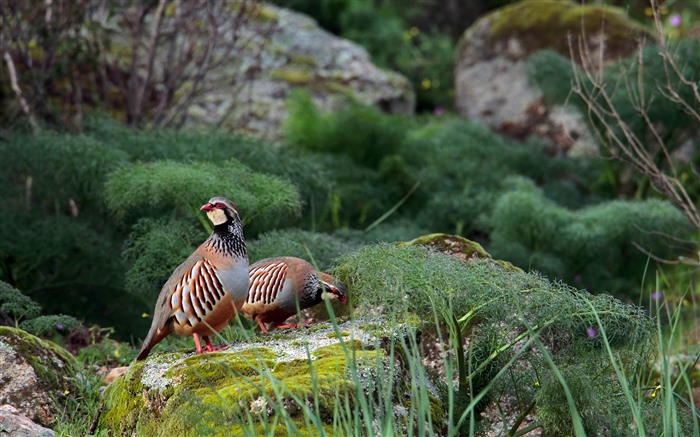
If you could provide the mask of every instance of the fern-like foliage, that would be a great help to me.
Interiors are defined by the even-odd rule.
[[[218,165],[207,163],[194,163],[188,164],[169,161],[158,161],[151,163],[138,163],[123,167],[110,175],[105,187],[106,199],[111,211],[119,218],[123,218],[128,214],[140,216],[153,213],[158,215],[173,209],[192,215],[197,214],[200,206],[210,198],[219,195],[228,197],[239,207],[244,224],[264,221],[269,226],[273,223],[298,214],[300,209],[299,196],[295,188],[290,184],[276,177],[255,173],[236,160],[230,160]]]
[[[523,175],[548,188],[546,193],[568,205],[586,203],[587,188],[597,176],[596,169],[545,155],[541,146],[534,143],[523,145],[496,134],[481,124],[459,120],[448,120],[429,124],[410,133],[400,153],[406,164],[407,172],[422,184],[414,202],[425,203],[418,214],[419,223],[436,231],[468,234],[475,231],[485,231],[491,210],[496,199],[503,190],[504,175]],[[563,183],[569,185],[565,192],[558,188]]]
[[[345,255],[338,263],[334,273],[349,284],[354,302],[375,310],[380,309],[397,320],[403,320],[411,314],[449,326],[457,321],[463,334],[468,336],[468,347],[463,356],[468,375],[469,392],[475,396],[488,386],[488,395],[494,399],[507,394],[516,398],[523,408],[533,402],[544,409],[546,431],[558,435],[572,433],[571,414],[561,398],[561,389],[555,390],[556,381],[544,354],[549,354],[573,391],[580,390],[574,400],[586,429],[594,434],[625,431],[632,421],[628,403],[619,394],[622,390],[619,379],[613,370],[601,336],[604,331],[616,363],[624,368],[625,374],[632,380],[640,376],[637,371],[648,359],[652,349],[651,335],[654,326],[641,309],[605,295],[596,296],[547,279],[537,274],[503,269],[489,260],[465,261],[418,246],[371,245]],[[525,341],[535,336],[545,349],[528,346]],[[455,344],[456,331],[451,331],[451,347]],[[643,405],[651,412],[659,406]]]
[[[17,184],[23,187],[22,198],[15,198],[13,203],[16,207],[30,205],[35,210],[39,209],[48,213],[69,212],[72,202],[80,215],[88,214],[93,216],[101,211],[101,188],[106,174],[126,162],[128,155],[120,150],[105,144],[89,136],[77,135],[68,135],[47,131],[43,131],[36,134],[19,134],[13,135],[12,141],[0,143],[2,158],[0,165],[0,174],[7,184]]]
[[[37,336],[47,336],[53,333],[60,332],[65,333],[69,332],[73,329],[82,326],[82,322],[71,316],[59,314],[60,315],[49,315],[41,316],[25,321],[20,324],[20,328]]]
[[[251,263],[264,258],[279,256],[292,256],[304,259],[314,264],[322,270],[331,266],[333,260],[357,247],[359,243],[351,242],[327,234],[294,229],[269,231],[262,234],[256,239],[248,243],[249,258]]]
[[[668,203],[660,200],[632,201],[611,201],[576,210],[567,209],[546,198],[541,191],[533,185],[511,180],[515,184],[513,189],[504,194],[496,200],[491,219],[492,230],[489,250],[494,256],[507,259],[524,268],[531,268],[589,289],[607,289],[617,292],[636,294],[635,282],[642,277],[647,258],[640,248],[660,257],[670,256],[668,242],[689,238],[691,230],[683,215]]]
[[[37,317],[41,311],[40,305],[14,287],[4,281],[0,281],[0,311],[11,318],[17,323],[21,320]]]
[[[124,264],[128,267],[125,273],[125,290],[137,296],[145,296],[148,301],[155,299],[163,285],[177,266],[185,260],[207,237],[207,233],[193,222],[175,218],[161,218],[157,219],[145,218],[138,221],[132,228],[122,254]]]
[[[309,94],[305,92],[300,91],[293,94],[289,101],[289,115],[285,127],[287,141],[294,146],[307,151],[350,156],[356,163],[376,169],[384,158],[395,153],[402,141],[411,123],[409,119],[385,114],[375,107],[357,105],[334,113],[323,113],[317,109]]]

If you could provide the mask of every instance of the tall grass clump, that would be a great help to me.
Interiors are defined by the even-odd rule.
[[[544,278],[536,274],[505,270],[486,260],[467,263],[420,247],[380,245],[363,248],[342,258],[335,272],[351,286],[355,300],[368,308],[380,308],[398,319],[414,314],[424,320],[436,320],[438,332],[447,333],[445,342],[451,351],[446,360],[443,401],[449,411],[448,435],[478,430],[480,413],[485,401],[496,401],[508,398],[519,406],[519,411],[535,411],[536,426],[556,435],[577,434],[577,430],[591,434],[623,434],[636,423],[649,429],[659,423],[661,405],[647,400],[647,393],[633,388],[642,385],[646,367],[653,353],[653,325],[651,319],[640,309],[604,294],[596,296]]]

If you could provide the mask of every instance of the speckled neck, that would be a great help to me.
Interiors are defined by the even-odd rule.
[[[226,222],[214,227],[214,231],[206,241],[207,247],[218,254],[225,256],[240,258],[247,258],[247,250],[241,220],[235,217]]]

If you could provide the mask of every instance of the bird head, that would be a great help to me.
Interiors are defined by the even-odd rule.
[[[234,203],[225,197],[213,197],[199,209],[205,211],[210,221],[216,226],[229,222],[229,221],[239,217],[237,209]]]
[[[328,297],[332,299],[337,299],[347,306],[348,302],[346,291],[346,288],[344,284],[331,276],[325,273],[321,273],[321,282],[324,287],[326,292],[328,293]]]

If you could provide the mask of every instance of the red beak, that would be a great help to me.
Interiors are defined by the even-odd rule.
[[[213,207],[210,203],[204,205],[199,209],[201,210],[206,211],[210,211],[214,208]]]
[[[348,303],[347,297],[343,295],[344,296],[338,296],[338,300],[340,300],[343,304],[347,305]]]

